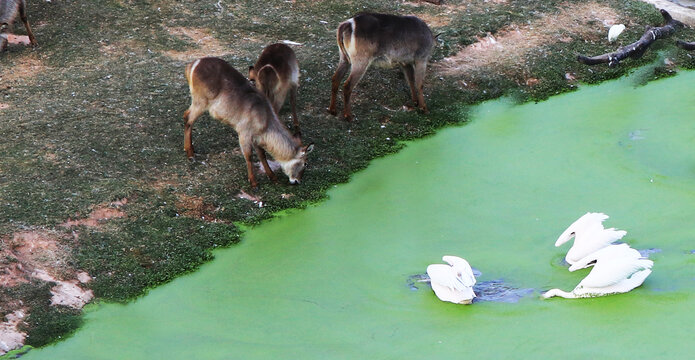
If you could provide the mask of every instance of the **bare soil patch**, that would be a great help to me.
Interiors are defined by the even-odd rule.
[[[618,15],[613,9],[606,5],[593,1],[580,4],[569,4],[556,14],[548,14],[528,25],[505,28],[493,35],[489,34],[485,37],[479,38],[477,42],[463,49],[453,56],[446,58],[434,65],[435,69],[445,75],[453,76],[466,74],[474,70],[487,67],[506,74],[517,77],[525,70],[525,59],[530,51],[544,45],[560,42],[571,42],[573,36],[595,41],[599,41],[607,32],[607,27],[617,22]],[[533,85],[534,80],[523,80]]]
[[[201,219],[207,221],[216,221],[215,213],[217,210],[215,206],[211,204],[205,203],[203,197],[192,196],[181,194],[177,194],[176,207],[181,210],[182,215],[193,218]]]
[[[76,273],[69,264],[67,247],[63,243],[68,240],[65,235],[59,232],[39,229],[18,232],[0,240],[0,287],[13,287],[19,284],[29,282],[32,278],[55,283],[51,290],[52,295],[51,304],[68,306],[78,309],[82,307],[94,297],[92,291],[83,289],[81,285],[92,279],[84,272]],[[17,328],[28,314],[21,301],[2,304],[2,312],[10,312],[0,324],[0,355],[22,346],[26,335]]]
[[[28,36],[24,35],[20,35],[8,34],[7,36],[7,40],[9,44],[11,44],[30,45],[30,40]]]
[[[26,313],[26,309],[19,309],[5,316],[5,321],[0,324],[0,355],[4,354],[9,351],[20,347],[23,345],[26,335],[25,333],[18,330],[18,326],[22,323]]]
[[[201,57],[210,56],[214,56],[218,57],[233,54],[234,50],[230,47],[225,45],[213,36],[209,30],[202,28],[180,27],[166,28],[170,34],[182,40],[195,44],[195,48],[187,51],[178,51],[172,50],[164,52],[164,55],[179,61],[191,61]]]
[[[126,40],[122,40],[106,43],[100,43],[99,51],[105,56],[111,58],[117,58],[124,57],[128,56],[132,54],[141,53],[146,49],[146,45],[143,43],[133,39]]]
[[[102,204],[95,207],[87,218],[73,220],[69,219],[60,226],[67,228],[77,226],[98,227],[106,221],[116,218],[121,218],[126,217],[126,213],[120,209],[121,207],[128,203],[128,199],[123,199],[106,204]]]
[[[38,57],[34,54],[31,54],[24,57],[21,62],[13,64],[11,71],[0,73],[0,82],[4,84],[16,82],[23,79],[25,80],[30,79],[48,70],[48,69]]]

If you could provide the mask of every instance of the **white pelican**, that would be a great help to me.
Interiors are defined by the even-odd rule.
[[[472,303],[472,299],[476,296],[472,288],[476,281],[474,274],[468,262],[460,257],[452,256],[443,256],[442,260],[450,265],[438,264],[432,264],[427,267],[427,273],[431,280],[430,283],[435,294],[440,300],[460,304],[468,304]]]
[[[619,35],[623,32],[626,27],[622,24],[618,24],[610,27],[608,34],[608,39],[611,43],[615,41]]]
[[[571,271],[594,265],[590,273],[570,292],[566,292],[559,289],[552,289],[541,295],[544,299],[557,296],[565,298],[581,298],[594,297],[627,292],[641,285],[650,273],[653,265],[652,261],[641,257],[640,253],[624,244],[605,247],[585,257],[570,267]]]
[[[557,239],[555,246],[558,247],[565,243],[574,237],[574,243],[567,253],[565,261],[571,265],[575,263],[584,257],[620,239],[626,235],[626,231],[613,229],[615,228],[604,229],[602,222],[609,218],[606,214],[600,213],[586,213],[567,228]]]

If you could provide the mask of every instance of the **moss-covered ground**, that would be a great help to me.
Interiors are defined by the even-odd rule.
[[[351,174],[366,167],[372,159],[398,151],[404,140],[425,137],[443,126],[468,122],[468,106],[508,94],[522,101],[535,101],[575,89],[578,83],[594,83],[622,76],[633,69],[651,64],[644,80],[670,75],[679,69],[695,67],[692,57],[669,40],[658,41],[640,60],[625,60],[618,68],[584,66],[575,60],[575,53],[595,55],[616,49],[605,41],[606,26],[597,22],[585,24],[598,35],[589,38],[568,32],[563,41],[541,44],[524,55],[520,74],[499,73],[497,68],[481,66],[469,74],[441,74],[431,65],[425,88],[430,115],[399,110],[408,99],[407,87],[399,70],[371,68],[356,89],[353,108],[357,121],[348,123],[327,114],[331,76],[339,59],[334,30],[339,22],[362,10],[416,15],[441,21],[430,25],[441,36],[431,62],[438,63],[484,36],[551,17],[571,4],[585,1],[523,0],[445,0],[446,6],[396,0],[229,1],[197,0],[159,1],[111,0],[29,1],[28,12],[39,45],[36,49],[14,46],[0,56],[0,135],[0,247],[6,247],[14,232],[41,229],[64,232],[63,245],[70,249],[69,267],[89,273],[93,279],[89,284],[98,301],[127,301],[212,259],[211,249],[239,242],[241,225],[255,225],[281,210],[307,206],[323,199],[331,186],[348,181]],[[294,40],[301,71],[298,107],[304,142],[316,144],[301,186],[273,183],[261,174],[257,190],[250,189],[234,130],[204,115],[194,127],[195,161],[188,161],[183,150],[182,114],[190,100],[183,73],[186,62],[202,54],[219,55],[242,71],[252,64],[264,46],[282,40]],[[79,311],[50,306],[49,284],[37,280],[3,288],[0,298],[22,299],[30,315],[26,320],[27,344],[41,346],[69,333],[80,324]],[[662,17],[654,7],[633,0],[610,0],[601,2],[615,10],[619,21],[631,24],[621,38],[637,40],[647,24],[659,25]],[[127,215],[93,226],[61,227],[68,219],[86,218],[97,205],[124,199],[128,202],[120,208]],[[675,37],[695,41],[695,32],[684,28]],[[260,204],[237,196],[242,190],[262,200]],[[287,108],[281,118],[290,121]],[[19,23],[15,32],[24,34]]]

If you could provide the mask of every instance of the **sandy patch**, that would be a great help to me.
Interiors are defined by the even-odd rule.
[[[12,350],[20,348],[24,343],[26,334],[18,330],[18,326],[22,323],[25,316],[25,310],[19,309],[5,316],[6,321],[1,323],[0,324],[0,356]]]
[[[9,44],[28,45],[32,44],[31,43],[28,35],[21,35],[7,34],[7,40]]]
[[[80,309],[90,301],[94,296],[92,290],[84,290],[78,285],[81,283],[78,279],[62,281],[57,279],[41,269],[37,269],[32,273],[32,277],[48,282],[53,282],[57,284],[51,290],[52,296],[51,301],[51,305],[59,305],[68,306],[76,309]]]
[[[449,25],[452,21],[456,13],[464,11],[469,7],[469,3],[460,3],[452,4],[445,0],[442,0],[442,4],[436,5],[423,0],[418,2],[405,2],[402,4],[413,8],[407,14],[421,18],[426,24],[432,28],[436,28]],[[431,6],[437,9],[437,13],[433,14],[428,12],[431,8]],[[505,1],[494,1],[493,3],[497,4],[507,2]]]
[[[188,62],[201,57],[210,56],[214,56],[218,57],[234,53],[234,50],[230,47],[225,45],[213,36],[208,29],[200,28],[177,27],[166,29],[171,35],[188,42],[195,44],[195,49],[184,51],[178,51],[172,50],[164,52],[164,55],[176,60]]]
[[[492,68],[496,71],[518,73],[525,68],[525,58],[529,51],[543,45],[560,42],[568,42],[572,40],[571,36],[580,36],[587,39],[597,40],[606,36],[607,32],[607,26],[616,22],[618,16],[616,12],[606,5],[594,1],[580,4],[569,4],[563,7],[561,12],[556,14],[547,14],[542,18],[526,25],[504,28],[495,35],[489,34],[485,37],[479,38],[477,42],[463,49],[453,56],[444,59],[433,66],[438,71],[446,75],[462,75],[479,68]]]
[[[69,236],[58,232],[41,229],[36,229],[17,232],[7,237],[0,239],[0,287],[12,287],[22,283],[29,282],[32,278],[55,283],[51,290],[52,295],[51,304],[68,306],[79,309],[93,298],[92,290],[85,290],[80,286],[92,280],[86,272],[75,273],[68,262],[69,250],[62,242],[68,240]],[[0,326],[0,356],[8,351],[21,347],[26,335],[16,329],[27,314],[20,301],[10,301],[0,305],[3,311],[13,311]]]
[[[109,220],[116,218],[122,218],[127,216],[125,212],[121,208],[129,201],[126,199],[120,199],[122,200],[115,201],[108,204],[102,204],[95,207],[87,218],[72,220],[74,219],[69,219],[59,226],[67,228],[77,226],[97,227]]]
[[[29,37],[25,35],[21,35],[7,34],[7,40],[9,44],[13,44],[30,45],[30,41]]]
[[[4,83],[15,82],[22,79],[29,79],[47,70],[47,68],[42,61],[37,58],[35,54],[30,54],[20,59],[22,60],[13,64],[10,71],[5,71],[0,74],[0,83]]]
[[[216,221],[215,213],[218,209],[211,204],[206,204],[202,197],[191,196],[183,194],[177,194],[177,200],[175,205],[181,212],[183,216],[200,219],[207,221]]]
[[[106,43],[100,42],[99,50],[101,54],[107,57],[112,58],[116,58],[127,57],[135,55],[143,52],[147,48],[145,44],[141,42],[134,40],[126,40],[122,41],[118,41]]]
[[[437,28],[449,25],[452,20],[452,16],[446,16],[453,12],[449,11],[442,14],[432,15],[433,14],[424,13],[412,14],[425,22],[429,27],[433,28]]]
[[[60,244],[61,236],[58,232],[43,230],[15,232],[11,237],[3,240],[3,249],[0,254],[5,259],[0,266],[0,286],[12,286],[18,283],[28,281],[33,271],[37,269],[41,269],[59,277],[69,276],[70,267],[67,262],[68,254],[67,249]]]

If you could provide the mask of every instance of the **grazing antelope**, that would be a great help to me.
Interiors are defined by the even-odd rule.
[[[7,33],[11,31],[18,14],[25,27],[31,44],[35,46],[37,43],[29,25],[26,14],[25,4],[25,0],[0,0],[0,51],[3,51],[6,47],[8,42],[7,39]]]
[[[296,101],[299,77],[299,68],[295,53],[290,47],[284,44],[276,43],[266,47],[262,52],[254,66],[249,66],[249,80],[254,81],[257,88],[267,96],[278,115],[285,101],[288,91],[290,91],[290,99],[294,128],[296,134],[300,134],[298,120],[296,112]]]
[[[410,89],[413,102],[424,112],[428,112],[423,93],[423,85],[427,63],[430,57],[435,41],[431,31],[427,25],[417,17],[370,13],[362,13],[341,23],[337,30],[337,41],[340,52],[340,60],[336,71],[332,78],[332,90],[330,104],[328,109],[329,113],[336,115],[336,100],[338,88],[350,65],[350,73],[343,87],[344,107],[344,119],[352,121],[350,102],[351,93],[371,63],[376,60],[387,65],[397,64],[402,70]]]
[[[278,181],[266,160],[266,151],[280,164],[283,171],[288,177],[291,184],[299,184],[304,171],[307,154],[313,150],[313,144],[303,146],[300,139],[292,136],[287,128],[281,123],[267,98],[249,83],[245,77],[224,60],[207,56],[186,65],[185,76],[188,83],[192,99],[190,107],[184,112],[184,149],[189,159],[195,155],[192,143],[192,126],[196,119],[206,111],[214,118],[233,127],[238,134],[240,147],[246,162],[249,182],[253,188],[257,187],[250,155],[254,149],[268,176],[272,181]]]

